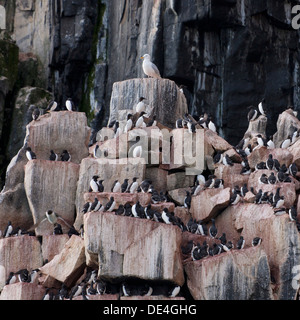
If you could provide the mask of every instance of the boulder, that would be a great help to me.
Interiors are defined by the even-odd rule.
[[[297,290],[293,285],[294,274],[293,267],[300,264],[299,248],[300,244],[300,236],[295,223],[291,222],[287,214],[280,216],[275,216],[272,207],[266,204],[261,205],[241,203],[234,207],[230,206],[217,217],[216,222],[220,231],[226,232],[227,239],[236,242],[241,234],[246,242],[246,246],[251,246],[251,242],[254,237],[258,237],[262,238],[261,247],[266,253],[271,274],[276,284],[276,299],[283,300],[290,300],[294,298]]]
[[[145,174],[145,178],[151,180],[154,187],[157,191],[164,191],[164,193],[167,189],[167,181],[168,171],[166,170],[161,169],[158,167],[147,167],[146,170]]]
[[[27,283],[19,282],[14,284],[5,286],[0,296],[0,300],[2,301],[6,300],[29,301],[38,301],[42,300],[45,293],[45,289],[43,286],[30,283]]]
[[[0,229],[3,233],[7,225],[8,221],[11,221],[12,225],[15,227],[21,226],[19,227],[24,230],[28,230],[33,224],[33,219],[25,191],[24,185],[25,184],[21,183],[16,185],[14,189],[4,189],[0,194]]]
[[[277,189],[277,188],[281,187],[280,194],[280,195],[285,197],[285,201],[284,206],[288,208],[290,208],[295,203],[296,199],[296,188],[297,180],[296,182],[286,183],[277,183],[273,185],[271,184],[266,184],[260,183],[258,182],[262,174],[266,174],[269,177],[273,171],[274,172],[276,176],[276,172],[275,171],[265,170],[258,170],[250,174],[250,176],[248,182],[248,188],[250,191],[250,187],[253,187],[256,194],[261,188],[263,192],[267,192],[275,194]]]
[[[45,218],[45,214],[48,210],[52,210],[62,217],[68,224],[72,226],[74,222],[75,200],[80,166],[77,164],[66,162],[54,162],[43,160],[33,160],[28,162],[25,168],[25,189],[29,204],[34,220],[35,224],[40,222]],[[40,235],[49,235],[53,233],[53,226],[46,220],[37,226],[36,233]],[[68,231],[70,228],[64,221],[60,220],[58,223],[62,225],[64,233]]]
[[[70,287],[73,285],[83,272],[85,267],[85,253],[84,240],[77,236],[72,236],[68,242],[65,245],[62,251],[58,254],[47,264],[43,266],[40,270],[42,274],[50,277],[63,283],[68,287]]]
[[[182,172],[178,171],[180,172],[170,173],[167,176],[167,191],[176,189],[181,188],[188,188],[194,185],[195,179],[195,175],[189,175],[188,172],[184,171]]]
[[[211,130],[207,129],[205,129],[205,143],[206,143],[211,146],[216,151],[224,152],[232,148],[232,147],[226,140],[221,137],[216,133]]]
[[[43,265],[43,261],[41,249],[41,245],[36,237],[22,236],[16,237],[9,237],[11,238],[0,239],[0,291],[5,286],[5,282],[10,272],[16,272],[23,269],[33,270],[39,268]]]
[[[273,158],[278,160],[281,166],[284,164],[288,167],[293,161],[293,154],[287,149],[276,148],[274,149],[268,149],[265,147],[260,147],[255,150],[247,157],[248,159],[249,165],[251,169],[254,169],[257,164],[261,162],[266,162],[269,156],[269,154],[272,154]]]
[[[229,205],[230,201],[230,187],[225,189],[208,189],[201,191],[199,195],[195,196],[192,196],[191,206],[190,210],[193,218],[197,220],[205,220],[207,221],[215,217],[220,211],[224,209]]]
[[[82,159],[88,156],[89,152],[88,148],[90,133],[90,129],[87,125],[87,118],[85,113],[77,112],[61,111],[59,112],[52,112],[42,116],[36,121],[32,121],[27,127],[27,134],[25,140],[26,145],[32,148],[32,149],[36,154],[38,159],[49,160],[50,150],[53,150],[60,156],[65,149],[71,154],[71,163],[80,164]]]
[[[195,300],[250,300],[254,298],[256,300],[273,300],[272,290],[270,284],[270,273],[268,261],[266,253],[258,247],[239,250],[233,250],[229,252],[197,261],[188,262],[185,266],[185,270],[187,275],[187,284],[191,294]]]
[[[186,196],[186,191],[192,192],[190,188],[178,188],[180,189],[176,189],[168,191],[168,194],[172,200],[176,204],[182,206],[184,205],[184,200]]]
[[[249,122],[249,125],[247,130],[244,136],[247,137],[253,138],[260,134],[264,137],[266,136],[267,122],[267,117],[260,115],[256,120],[252,121]]]
[[[99,267],[99,276],[110,279],[119,279],[123,277],[136,277],[147,280],[168,280],[183,286],[184,281],[183,270],[180,255],[181,232],[178,227],[141,219],[118,216],[114,214],[105,212],[106,213],[89,213],[84,216],[85,245],[87,265],[95,268]]]
[[[45,235],[43,236],[42,247],[42,253],[43,259],[44,261],[48,260],[49,263],[56,255],[57,255],[62,251],[65,245],[69,240],[69,236],[66,234],[62,234],[64,235]]]
[[[293,145],[288,148],[288,150],[292,155],[293,159],[292,157],[292,162],[295,162],[298,168],[300,168],[300,139],[296,141]]]
[[[248,183],[249,175],[244,175],[240,174],[242,169],[243,168],[241,164],[236,163],[235,162],[233,166],[226,166],[222,164],[216,165],[214,175],[219,179],[223,179],[224,181],[224,187],[232,189],[233,188],[237,185],[238,186],[242,186],[246,183],[247,184]]]
[[[138,178],[138,182],[141,183],[145,177],[145,173],[146,165],[138,158],[122,159],[118,160],[112,159],[99,159],[87,158],[82,161],[80,167],[79,178],[77,186],[76,197],[76,205],[77,215],[75,223],[75,228],[79,229],[83,222],[83,217],[82,210],[84,203],[84,194],[89,191],[90,185],[89,187],[90,181],[94,175],[98,175],[103,182],[105,192],[110,192],[113,184],[115,180],[119,180],[122,185],[125,178],[128,178],[130,183],[134,177]]]
[[[174,211],[175,216],[179,217],[183,222],[186,225],[190,219],[191,218],[191,214],[189,212],[188,208],[182,207],[177,206]]]
[[[176,120],[186,113],[188,112],[187,103],[185,96],[180,91],[175,82],[168,79],[157,79],[150,78],[146,79],[132,79],[114,83],[111,96],[110,109],[110,121],[114,120],[125,121],[128,112],[135,113],[135,107],[142,96],[147,97],[147,103],[151,108],[151,114],[156,115],[159,122],[165,126],[174,129]]]
[[[281,144],[288,136],[293,134],[295,130],[296,130],[300,129],[300,122],[297,117],[295,117],[292,110],[288,109],[279,115],[277,122],[277,131],[274,136],[273,139],[276,147],[279,148]]]

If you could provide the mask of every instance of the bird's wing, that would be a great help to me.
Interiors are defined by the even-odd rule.
[[[156,65],[155,64],[151,62],[151,66],[155,72],[159,77],[161,77],[160,72]]]

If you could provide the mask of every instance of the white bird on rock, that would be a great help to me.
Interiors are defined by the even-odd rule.
[[[149,77],[161,79],[161,76],[159,71],[157,67],[154,63],[151,62],[151,58],[149,54],[146,54],[140,58],[144,60],[143,63],[143,70],[145,74]]]

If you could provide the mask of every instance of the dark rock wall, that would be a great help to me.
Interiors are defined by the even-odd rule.
[[[173,80],[179,85],[184,85],[190,113],[195,116],[199,116],[204,112],[211,113],[218,127],[219,133],[231,143],[236,145],[248,127],[247,119],[248,105],[257,105],[264,96],[269,109],[268,134],[274,134],[278,115],[289,105],[300,108],[299,91],[299,33],[291,27],[291,7],[299,1],[253,0],[89,0],[52,0],[43,7],[34,0],[22,0],[8,1],[0,0],[7,10],[7,30],[14,40],[16,33],[22,34],[18,42],[22,48],[23,34],[30,47],[25,49],[20,48],[20,52],[31,50],[44,65],[44,70],[40,74],[46,74],[46,83],[37,80],[35,84],[51,91],[55,99],[64,106],[65,99],[72,96],[79,111],[86,111],[94,133],[107,123],[109,116],[109,108],[113,82],[143,77],[141,55],[149,53],[164,77]],[[27,15],[31,17],[29,23],[34,22],[32,30],[39,29],[44,40],[37,39],[37,33],[32,31],[32,42],[28,41],[28,35],[16,16],[26,20]],[[47,42],[45,56],[39,57],[42,41]],[[23,85],[33,85],[26,80]],[[28,2],[32,8],[28,11]]]

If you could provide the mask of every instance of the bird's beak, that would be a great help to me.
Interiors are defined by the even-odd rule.
[[[142,59],[144,59],[143,55],[141,58]]]

